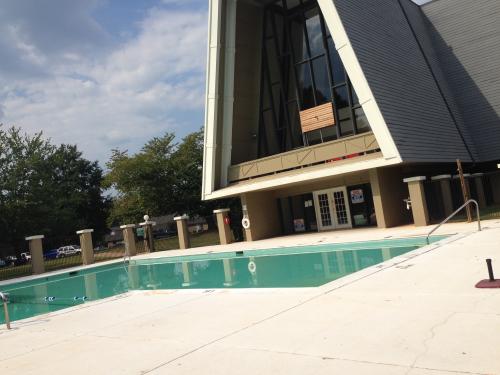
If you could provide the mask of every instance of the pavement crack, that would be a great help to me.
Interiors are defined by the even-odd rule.
[[[446,317],[446,318],[432,326],[429,331],[430,335],[423,342],[424,349],[421,353],[417,355],[405,374],[407,374],[413,370],[411,369],[418,368],[416,364],[419,359],[426,355],[429,350],[429,346],[428,345],[434,338],[436,334],[436,330],[440,327],[441,327],[447,324],[450,319],[455,315],[458,313],[454,312],[453,312],[447,316]]]

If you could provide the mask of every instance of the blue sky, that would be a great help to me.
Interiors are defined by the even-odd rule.
[[[146,141],[167,131],[173,131],[180,137],[203,126],[206,52],[207,0],[87,0],[83,1],[51,0],[1,0],[0,10],[0,124],[20,126],[31,134],[41,130],[56,143],[77,143],[87,158],[105,163],[112,148],[127,149],[131,152],[137,151]]]
[[[205,79],[207,19],[208,0],[1,0],[0,7],[0,123],[19,126],[31,133],[42,131],[56,143],[76,143],[88,159],[99,160],[103,167],[113,148],[135,152],[148,140],[171,130],[181,137],[203,126]]]

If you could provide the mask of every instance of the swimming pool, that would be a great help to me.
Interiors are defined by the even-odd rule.
[[[8,306],[11,320],[18,320],[78,305],[89,301],[96,300],[124,293],[131,290],[175,289],[256,288],[316,287],[426,245],[424,237],[412,238],[350,243],[307,246],[206,254],[136,260],[125,263],[121,262],[63,273],[0,286],[0,290],[9,293],[10,301]],[[431,242],[439,241],[446,236],[433,236]],[[3,314],[0,315],[0,323],[4,322]]]

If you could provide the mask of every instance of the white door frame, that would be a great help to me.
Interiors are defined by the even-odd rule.
[[[318,231],[322,231],[335,229],[352,228],[352,223],[346,186],[340,186],[342,187],[337,187],[313,192],[315,207],[315,211],[318,229]],[[331,225],[326,226],[322,224],[319,200],[319,195],[326,195],[328,200],[328,208],[331,221]],[[345,212],[347,222],[340,223],[337,208],[339,206],[338,208],[343,208],[342,212]],[[341,202],[335,202],[335,193],[337,193],[341,191],[344,201],[342,205]]]

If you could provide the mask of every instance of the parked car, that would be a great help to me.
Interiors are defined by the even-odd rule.
[[[70,245],[68,246],[63,246],[58,249],[56,257],[59,258],[81,254],[81,248],[80,248],[75,245]]]
[[[3,259],[0,259],[0,267],[5,267],[7,264]]]
[[[50,260],[55,259],[57,258],[58,250],[60,249],[52,249],[47,251],[43,253],[44,260]]]
[[[24,252],[20,254],[21,258],[23,258],[27,260],[29,263],[31,260],[31,253],[27,252]]]
[[[17,260],[17,256],[11,255],[4,257],[4,260],[8,266],[14,266],[16,264]]]

